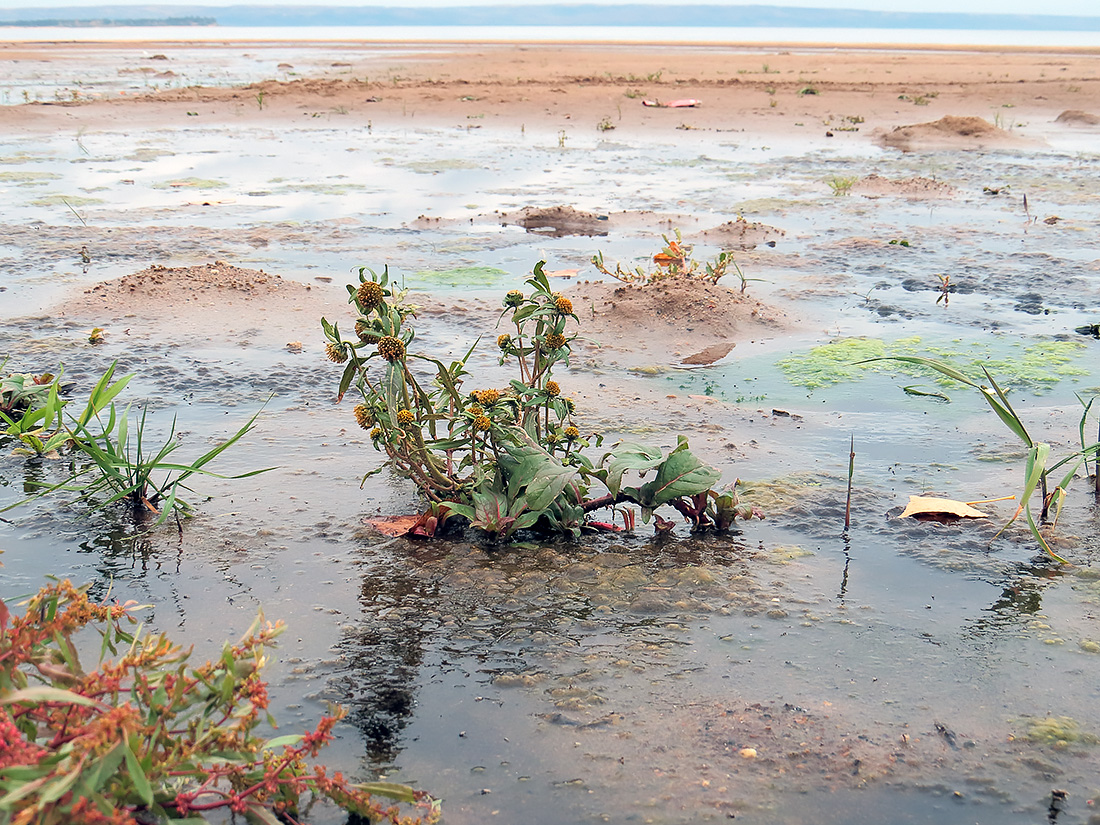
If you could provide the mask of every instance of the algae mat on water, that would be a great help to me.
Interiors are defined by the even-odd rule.
[[[510,277],[510,273],[498,268],[483,266],[467,266],[443,270],[423,270],[416,272],[413,279],[413,283],[424,283],[434,286],[469,287],[491,287],[499,284],[504,280]]]
[[[890,342],[871,338],[851,338],[841,339],[780,360],[777,365],[791,383],[812,390],[860,380],[872,372],[928,378],[945,387],[959,387],[958,383],[924,368],[899,362],[869,360],[902,356],[919,356],[944,362],[976,380],[983,380],[982,366],[1003,386],[1029,389],[1034,392],[1043,392],[1064,378],[1089,375],[1089,371],[1077,363],[1085,353],[1086,345],[1075,341],[1046,341],[1032,343],[998,340],[989,344],[956,340],[945,346],[924,345],[919,335]]]

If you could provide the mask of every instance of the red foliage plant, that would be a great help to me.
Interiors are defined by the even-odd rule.
[[[142,634],[135,615],[138,604],[95,604],[84,589],[65,581],[52,583],[25,602],[25,613],[14,617],[0,600],[0,820],[17,825],[128,825],[177,819],[201,822],[207,812],[231,812],[268,825],[303,825],[303,808],[322,799],[371,821],[403,825],[420,825],[438,820],[440,804],[421,791],[387,783],[355,784],[311,761],[329,740],[344,711],[336,709],[308,733],[264,739],[256,730],[263,722],[269,722],[267,684],[259,677],[269,649],[283,628],[258,619],[238,643],[225,646],[220,658],[195,667],[187,664],[191,653],[162,635]],[[99,665],[87,673],[81,666],[76,641],[80,631],[101,635]],[[379,804],[379,795],[408,806]]]

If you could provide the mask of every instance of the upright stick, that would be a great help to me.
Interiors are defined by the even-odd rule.
[[[845,522],[845,532],[849,531],[850,525],[851,506],[852,484],[854,469],[854,461],[855,457],[854,446],[854,433],[851,437],[851,439],[848,474],[847,497],[846,501]]]

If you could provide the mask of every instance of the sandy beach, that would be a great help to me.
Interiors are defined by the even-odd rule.
[[[685,126],[693,129],[821,139],[830,128],[837,139],[869,139],[903,126],[948,116],[994,118],[995,109],[1004,109],[1003,125],[1025,120],[1040,131],[1065,110],[1083,110],[1094,116],[1100,94],[1100,52],[1034,50],[800,47],[760,47],[527,44],[498,45],[322,46],[324,58],[307,67],[278,60],[290,47],[277,44],[204,46],[203,52],[232,54],[244,51],[278,61],[283,78],[237,88],[189,88],[135,95],[118,95],[90,103],[20,107],[4,110],[5,127],[22,131],[51,130],[75,122],[92,129],[123,123],[136,128],[187,122],[188,116],[206,121],[273,125],[295,123],[319,107],[346,109],[348,126],[391,123],[555,130],[594,129],[603,122],[624,134],[663,133]],[[69,67],[76,78],[98,61],[116,61],[118,71],[142,72],[163,83],[171,79],[174,58],[193,46],[165,43],[135,43],[124,46],[96,44],[6,44],[0,47],[0,67],[13,63],[51,63],[51,71]],[[675,111],[643,106],[644,101],[666,102],[697,99],[695,109]],[[981,145],[1003,145],[1013,134],[982,137]]]

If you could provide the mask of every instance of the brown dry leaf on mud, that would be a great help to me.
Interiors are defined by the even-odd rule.
[[[934,520],[966,518],[986,518],[989,516],[963,502],[944,498],[919,496],[910,496],[909,501],[899,518],[913,517]]]
[[[416,528],[423,523],[423,514],[415,514],[413,515],[400,515],[374,519],[366,519],[365,523],[383,535],[393,537],[411,535]]]
[[[709,365],[723,358],[731,352],[736,344],[732,342],[722,342],[707,347],[700,351],[688,356],[680,362],[685,365]]]

